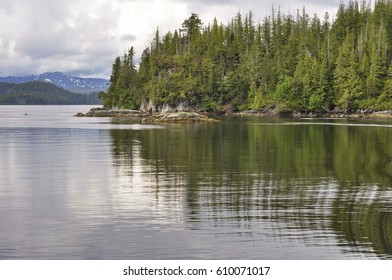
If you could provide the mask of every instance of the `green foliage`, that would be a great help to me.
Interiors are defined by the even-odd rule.
[[[375,2],[373,11],[365,2],[350,1],[347,3],[341,2],[336,19],[331,23],[327,12],[322,21],[316,14],[311,18],[306,12],[305,8],[294,17],[274,10],[258,24],[254,24],[252,11],[245,15],[238,13],[226,26],[215,19],[211,24],[203,24],[198,15],[193,13],[182,25],[179,29],[161,36],[157,28],[153,42],[143,51],[138,69],[133,62],[135,54],[132,48],[121,57],[116,58],[112,68],[111,85],[107,93],[103,98],[105,107],[116,107],[137,108],[142,101],[149,99],[157,106],[185,104],[202,110],[219,112],[227,105],[235,110],[258,109],[264,107],[274,107],[286,110],[305,110],[318,112],[332,109],[351,110],[368,107],[390,109],[390,99],[391,79],[387,70],[391,68],[392,54],[392,0],[384,0]]]
[[[277,107],[280,111],[285,111],[294,110],[298,108],[299,106],[298,101],[299,103],[300,99],[296,97],[296,91],[295,82],[294,78],[293,78],[289,76],[284,76],[280,82],[278,84],[276,88],[275,96],[275,100]]]
[[[336,105],[340,108],[345,110],[349,110],[356,109],[355,101],[362,96],[362,88],[361,81],[358,74],[358,64],[355,55],[353,46],[354,42],[353,36],[350,32],[346,37],[343,43],[339,49],[338,57],[336,61],[335,78],[335,83]]]
[[[110,86],[106,95],[104,96],[103,103],[105,107],[112,107],[114,106],[133,109],[137,107],[141,101],[142,95],[140,92],[140,88],[136,86],[138,85],[137,80],[142,78],[138,74],[134,61],[135,52],[133,47],[121,57],[116,57],[115,61],[112,67],[112,73],[110,77]]]

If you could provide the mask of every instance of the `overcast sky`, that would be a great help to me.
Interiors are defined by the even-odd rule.
[[[282,13],[286,14],[290,13],[295,14],[297,9],[301,9],[305,6],[308,14],[312,17],[315,12],[321,19],[327,10],[332,17],[336,12],[340,0],[288,0],[284,1],[270,0],[129,0],[0,0],[0,76],[35,74],[51,71],[60,71],[73,75],[108,78],[111,71],[111,66],[116,56],[121,54],[131,46],[135,47],[137,59],[151,40],[158,26],[162,36],[170,30],[178,29],[184,20],[188,18],[191,13],[197,13],[204,23],[210,23],[215,16],[219,21],[225,24],[240,11],[244,14],[252,10],[256,22],[270,14],[273,3],[276,9],[280,5]]]

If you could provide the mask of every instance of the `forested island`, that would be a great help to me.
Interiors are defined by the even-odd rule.
[[[0,104],[3,105],[76,105],[85,104],[87,105],[100,104],[103,102],[98,98],[99,93],[91,93],[85,94],[72,92],[59,87],[49,82],[33,81],[34,82],[20,83],[22,84],[6,83],[0,82]]]
[[[280,111],[318,112],[368,110],[392,110],[392,0],[377,0],[373,8],[369,3],[354,1],[340,3],[334,19],[326,12],[321,18],[317,15],[309,16],[304,8],[293,14],[283,14],[280,8],[273,8],[270,15],[259,21],[254,19],[252,11],[243,16],[240,12],[226,24],[220,23],[216,18],[212,23],[204,24],[197,14],[193,14],[185,20],[180,28],[162,36],[157,28],[155,38],[143,52],[138,67],[135,62],[135,54],[133,46],[121,56],[115,58],[110,79],[110,86],[106,94],[102,95],[104,106],[110,108],[114,107],[136,109],[143,107],[152,110],[159,110],[166,106],[176,107],[180,106],[207,112],[226,113],[238,111],[272,109]]]

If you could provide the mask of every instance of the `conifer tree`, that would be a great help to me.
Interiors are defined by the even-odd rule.
[[[335,82],[334,87],[335,91],[336,105],[340,108],[346,110],[356,109],[355,99],[362,95],[362,87],[358,73],[358,64],[356,60],[354,45],[354,36],[352,33],[348,33],[342,45],[339,49],[339,53],[336,62],[336,67],[334,76],[335,78]]]
[[[372,45],[370,60],[370,66],[368,70],[369,76],[367,77],[366,84],[368,98],[375,98],[381,94],[383,89],[384,79],[386,75],[385,63],[385,59],[383,56],[383,52],[378,50],[378,48],[374,42]]]
[[[384,85],[384,88],[380,97],[379,98],[380,109],[390,109],[392,105],[392,63],[389,67],[386,81]]]

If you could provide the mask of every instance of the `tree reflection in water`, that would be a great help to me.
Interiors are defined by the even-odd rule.
[[[143,187],[154,193],[155,204],[160,207],[181,209],[182,221],[188,229],[211,228],[220,228],[219,234],[228,236],[237,235],[244,236],[250,240],[264,236],[280,239],[296,239],[306,244],[328,245],[326,240],[331,237],[335,238],[337,245],[350,252],[372,252],[383,258],[390,258],[392,254],[392,156],[392,146],[389,142],[392,137],[391,125],[380,123],[376,125],[340,120],[274,120],[250,118],[225,118],[219,123],[167,125],[165,129],[142,130],[138,131],[112,130],[113,152],[117,169],[131,178],[135,176],[135,164],[139,169],[139,179],[144,182]]]

